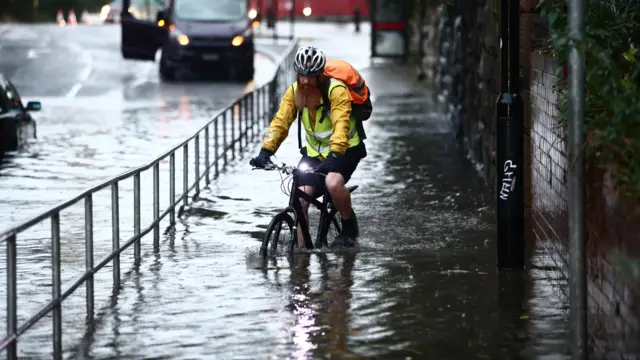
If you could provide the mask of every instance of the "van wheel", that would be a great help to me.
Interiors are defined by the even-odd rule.
[[[161,58],[159,68],[159,72],[160,76],[163,81],[174,81],[175,79],[175,69],[168,66],[164,60],[164,58]]]
[[[243,62],[241,66],[237,66],[235,69],[236,78],[238,81],[245,82],[253,80],[255,72],[254,64],[254,60],[252,56],[252,58],[247,60]]]

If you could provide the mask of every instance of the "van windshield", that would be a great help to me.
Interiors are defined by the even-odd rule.
[[[239,20],[247,16],[247,0],[175,0],[175,16],[181,20],[202,21],[226,21]]]

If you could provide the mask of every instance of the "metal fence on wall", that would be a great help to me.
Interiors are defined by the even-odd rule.
[[[101,269],[110,265],[112,269],[114,291],[121,286],[121,254],[133,245],[135,263],[140,263],[142,256],[141,243],[144,236],[152,232],[154,252],[160,247],[161,221],[168,217],[168,230],[174,227],[185,206],[196,199],[204,186],[208,186],[227,166],[228,162],[246,149],[249,144],[259,138],[259,133],[270,121],[277,110],[280,98],[296,77],[291,65],[297,45],[296,39],[288,47],[278,63],[276,73],[271,81],[246,94],[218,112],[207,124],[192,136],[147,164],[103,182],[64,202],[26,221],[0,233],[0,243],[6,244],[6,308],[7,334],[0,342],[0,350],[6,351],[6,359],[16,359],[18,355],[17,339],[44,318],[51,315],[53,320],[52,338],[54,358],[62,358],[62,302],[84,285],[87,323],[92,324],[95,313],[95,287],[94,276]],[[50,249],[51,298],[48,304],[19,324],[18,279],[19,272],[17,250],[20,241],[31,241],[36,240],[21,236],[29,228],[46,225],[51,229],[45,241]],[[83,202],[83,210],[76,218],[83,226],[85,270],[79,278],[71,280],[71,286],[63,289],[61,254],[64,227],[61,221],[61,212]],[[94,228],[96,217],[104,211],[110,212],[111,234],[111,248],[109,254],[96,264],[94,260]],[[121,211],[125,202],[133,208],[133,235],[124,241],[121,223]],[[143,223],[142,198],[145,189],[152,189],[152,218],[150,223]],[[110,200],[107,206],[94,213],[96,199],[106,191]],[[168,178],[168,189],[161,189],[160,174],[165,173]],[[141,181],[148,172],[152,173],[150,184]],[[176,175],[181,176],[182,189],[177,189]],[[124,188],[130,188],[128,199],[123,198]],[[165,198],[168,204],[161,208],[161,197]],[[67,236],[82,236],[77,232]]]

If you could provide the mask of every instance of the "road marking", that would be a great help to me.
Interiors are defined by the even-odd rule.
[[[84,85],[81,83],[76,83],[67,94],[66,97],[68,98],[72,98],[76,96],[82,87]]]
[[[68,43],[68,47],[74,52],[79,53],[82,60],[85,66],[81,72],[78,81],[71,89],[66,96],[68,98],[73,98],[78,94],[82,87],[84,82],[86,82],[91,74],[93,65],[92,63],[93,59],[89,52],[85,50],[77,44],[73,43]]]

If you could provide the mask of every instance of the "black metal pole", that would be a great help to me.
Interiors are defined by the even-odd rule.
[[[295,20],[295,0],[288,0],[291,2],[290,17],[290,39],[293,40],[295,32],[294,28]]]
[[[524,120],[523,103],[519,93],[519,15],[520,7],[519,0],[501,0],[500,30],[501,48],[501,93],[497,102],[497,142],[496,146],[497,168],[497,266],[501,269],[520,269],[524,267],[524,172]]]
[[[377,19],[376,13],[377,5],[377,0],[369,0],[369,18],[371,26],[370,46],[371,50],[371,58],[377,57],[376,47],[377,37],[376,25]]]
[[[355,30],[356,33],[360,33],[361,13],[359,4],[355,4],[354,7],[354,14],[353,18],[354,22]]]

